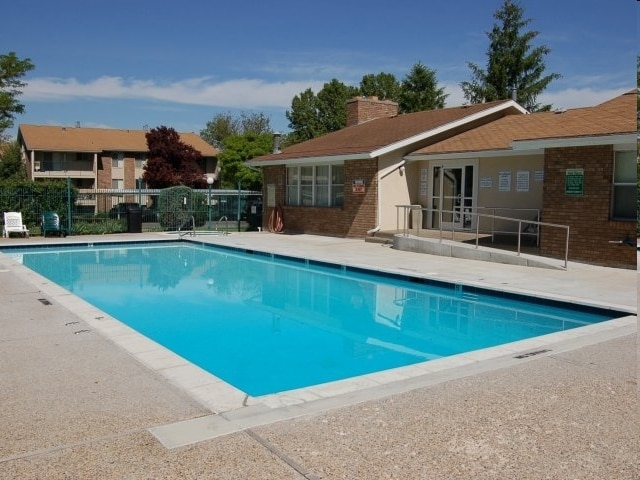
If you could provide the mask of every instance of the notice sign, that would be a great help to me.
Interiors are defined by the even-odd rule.
[[[500,192],[509,192],[511,189],[511,171],[500,171],[498,177],[498,188]]]
[[[575,196],[579,196],[583,195],[584,191],[584,170],[580,168],[575,169],[566,169],[565,180],[565,195]]]
[[[529,171],[518,171],[516,174],[516,191],[521,192],[529,192]]]
[[[365,192],[365,181],[362,179],[357,179],[352,181],[352,192],[356,194],[364,194]]]

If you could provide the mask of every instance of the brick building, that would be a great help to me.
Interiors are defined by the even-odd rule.
[[[18,131],[18,139],[29,179],[36,181],[45,179],[70,178],[73,185],[80,189],[129,189],[137,187],[137,181],[141,179],[148,152],[145,130],[125,130],[97,128],[32,125],[21,124]],[[205,174],[215,176],[217,169],[217,159],[218,151],[195,133],[180,133],[180,140],[200,152],[202,156],[200,167]]]
[[[427,229],[485,230],[489,221],[492,229],[508,233],[521,226],[516,222],[501,222],[500,217],[529,219],[569,227],[569,259],[614,267],[636,268],[636,251],[625,246],[636,238],[636,92],[632,91],[597,106],[531,114],[511,100],[398,115],[395,103],[374,98],[355,98],[348,102],[347,128],[248,161],[250,165],[262,168],[264,175],[265,228],[269,227],[269,215],[279,206],[286,231],[361,238],[381,230],[395,230],[400,222],[398,204],[424,207],[424,215],[412,219],[415,227]],[[542,255],[562,255],[566,246],[566,228],[543,227],[538,231]],[[493,212],[495,219],[487,219],[483,214]]]

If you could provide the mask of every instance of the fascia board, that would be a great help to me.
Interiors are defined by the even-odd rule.
[[[444,154],[410,154],[404,157],[404,159],[410,162],[424,160],[449,160],[475,158],[484,158],[507,157],[523,156],[527,155],[544,154],[544,149],[542,148],[523,151],[509,150],[497,150],[475,151],[459,152]]]
[[[373,158],[370,154],[366,153],[358,153],[360,154],[341,155],[295,158],[291,158],[280,160],[274,160],[254,162],[250,160],[244,163],[247,165],[257,167],[273,166],[278,165],[297,165],[320,164],[336,164],[351,160],[364,160]]]
[[[547,139],[514,141],[511,145],[514,150],[531,150],[549,148],[557,148],[583,146],[606,145],[634,145],[636,142],[636,134],[631,133],[629,134],[607,135]]]
[[[511,108],[515,108],[524,114],[528,114],[528,111],[515,102],[511,100],[510,101],[500,104],[488,109],[449,123],[440,126],[434,129],[429,130],[378,149],[371,152],[370,156],[375,157],[380,156],[411,145],[424,140],[428,138],[469,123],[501,111]]]

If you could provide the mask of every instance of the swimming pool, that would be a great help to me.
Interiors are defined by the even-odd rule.
[[[378,275],[368,270],[238,249],[212,247],[194,241],[137,244],[85,244],[60,248],[2,249],[30,268],[221,379],[252,396],[290,390],[425,361],[598,322],[625,315],[611,310],[577,306],[399,275]]]

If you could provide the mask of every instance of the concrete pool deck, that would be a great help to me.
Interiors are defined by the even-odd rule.
[[[6,256],[1,256],[0,404],[4,434],[0,443],[0,478],[244,478],[251,479],[372,478],[533,478],[638,478],[637,344],[636,339],[637,272],[571,263],[566,271],[482,262],[400,251],[360,240],[257,232],[224,236],[198,236],[192,240],[384,270],[624,310],[634,314],[620,320],[502,350],[460,357],[431,370],[388,372],[381,376],[325,387],[329,390],[266,398],[214,398],[221,392],[204,384],[185,366],[155,350],[138,347],[145,342],[102,316],[74,296],[40,278]],[[166,234],[128,234],[111,236],[48,238],[46,244],[168,238]],[[1,239],[0,246],[41,243],[44,239]]]

